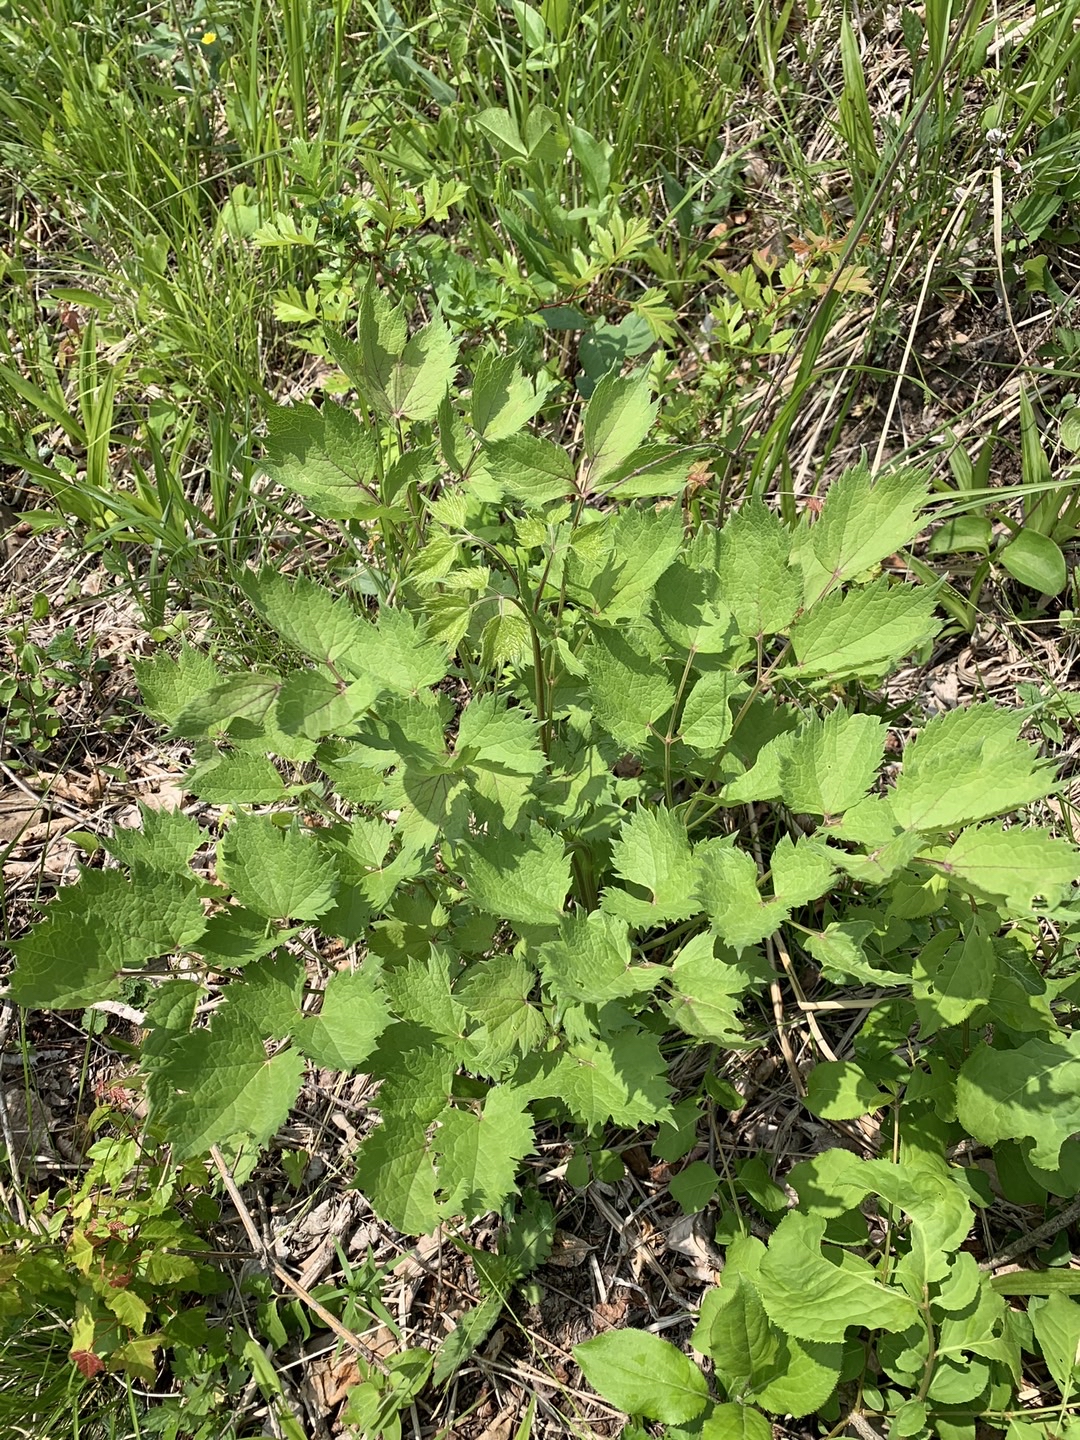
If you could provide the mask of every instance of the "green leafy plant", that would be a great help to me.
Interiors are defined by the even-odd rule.
[[[154,983],[142,1060],[153,1135],[191,1161],[215,1145],[246,1167],[289,1115],[307,1063],[376,1078],[378,1121],[360,1143],[355,1179],[379,1215],[407,1234],[497,1210],[511,1218],[521,1170],[545,1124],[567,1124],[599,1164],[613,1134],[658,1126],[693,1132],[695,1102],[675,1104],[669,1066],[688,1046],[747,1051],[765,1040],[784,957],[816,966],[823,998],[862,992],[852,1058],[829,1052],[792,1077],[806,1108],[828,1126],[885,1111],[894,1153],[868,1162],[831,1150],[787,1176],[801,1200],[763,1246],[736,1219],[725,1281],[703,1310],[700,1333],[735,1406],[754,1395],[768,1411],[793,1411],[796,1391],[824,1414],[842,1375],[878,1390],[910,1435],[954,1412],[998,1414],[1013,1390],[1022,1329],[961,1247],[987,1194],[978,1170],[953,1158],[962,1139],[989,1147],[1050,1194],[1071,1194],[1080,1063],[1068,1026],[1075,981],[1045,979],[1048,958],[1070,975],[1076,932],[1077,847],[1017,817],[1059,787],[1054,769],[1021,734],[1028,713],[981,702],[916,725],[897,765],[868,691],[940,630],[934,588],[894,580],[880,565],[924,527],[928,482],[918,471],[848,469],[814,514],[788,525],[756,498],[722,522],[687,528],[683,501],[694,453],[650,438],[657,410],[645,374],[605,374],[591,394],[574,450],[528,428],[540,397],[513,357],[485,352],[460,384],[453,338],[439,317],[410,337],[403,316],[369,288],[355,340],[327,331],[326,344],[356,393],[359,415],[332,400],[273,412],[266,470],[329,522],[378,524],[397,559],[394,574],[369,571],[370,608],[311,580],[266,570],[243,577],[251,634],[273,639],[276,666],[231,668],[190,647],[139,664],[145,707],[194,749],[186,789],[226,812],[213,838],[183,813],[154,813],[103,842],[113,864],[63,889],[16,951],[11,997],[24,1006],[72,1008],[111,996],[134,974]],[[403,1358],[400,1382],[369,1378],[361,1423],[390,1425],[418,1379]],[[629,1391],[617,1403],[678,1426],[708,1407],[705,1382],[686,1360],[669,1413],[649,1413]],[[527,1268],[505,1253],[459,1343],[462,1356]],[[785,1197],[757,1160],[739,1178],[777,1220]],[[762,1348],[739,1358],[726,1335],[753,1323]],[[859,1211],[871,1195],[887,1237],[871,1245]]]

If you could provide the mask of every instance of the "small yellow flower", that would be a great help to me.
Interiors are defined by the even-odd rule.
[[[218,38],[217,34],[214,30],[209,30],[202,35],[201,40],[201,44],[205,47],[209,47],[215,44]]]

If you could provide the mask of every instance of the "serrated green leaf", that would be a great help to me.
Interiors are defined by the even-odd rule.
[[[496,1086],[487,1093],[480,1115],[461,1108],[444,1113],[434,1141],[438,1156],[439,1182],[446,1194],[441,1206],[445,1214],[463,1213],[471,1219],[491,1210],[499,1210],[508,1196],[515,1191],[518,1163],[535,1148],[532,1122],[520,1095],[510,1087]]]
[[[868,1262],[829,1246],[825,1253],[821,1242],[826,1224],[825,1217],[789,1212],[776,1228],[761,1266],[762,1288],[761,1297],[771,1321],[797,1339],[841,1343],[849,1326],[862,1326],[893,1331],[904,1330],[919,1319],[918,1305],[906,1295],[881,1284]]]
[[[791,641],[799,672],[807,677],[828,676],[834,681],[857,676],[873,677],[936,635],[941,625],[934,617],[935,592],[922,586],[892,584],[883,577],[869,586],[844,593],[833,592],[801,616],[790,629]]]
[[[158,654],[146,660],[134,660],[133,667],[145,710],[151,717],[167,725],[172,725],[187,705],[214,687],[223,677],[210,657],[184,643],[175,660],[167,655]]]
[[[347,733],[378,697],[380,687],[374,677],[368,675],[346,684],[321,671],[297,671],[284,681],[278,694],[276,716],[278,725],[284,733],[319,740],[329,735]]]
[[[368,1059],[379,1037],[390,1022],[391,1016],[386,998],[376,980],[364,970],[338,972],[331,976],[324,991],[319,1015],[302,1018],[292,1029],[296,1042],[315,1064],[351,1072]]]
[[[634,965],[626,920],[601,912],[574,911],[562,920],[559,938],[544,945],[539,952],[538,961],[547,989],[564,1005],[586,1004],[602,1006],[611,1000],[646,993],[655,987],[666,973],[661,966]]]
[[[944,856],[935,862],[951,880],[958,881],[977,894],[1002,899],[1016,912],[1030,912],[1036,897],[1041,897],[1051,909],[1069,897],[1080,872],[1080,853],[1066,841],[1053,838],[1044,831],[983,825],[964,830]]]
[[[939,1027],[959,1024],[985,1005],[992,991],[997,968],[993,942],[977,924],[962,938],[953,930],[935,936],[920,952],[913,973],[913,992],[923,1034],[930,1035]]]
[[[708,1388],[704,1376],[695,1364],[672,1344],[648,1332],[624,1329],[608,1331],[574,1347],[574,1357],[589,1383],[607,1400],[629,1414],[673,1424],[689,1421],[702,1414],[708,1402]]]
[[[213,914],[207,921],[203,933],[193,945],[196,952],[204,957],[213,968],[228,969],[244,966],[271,952],[294,932],[281,932],[262,916],[238,906],[230,906]]]
[[[488,479],[499,496],[508,495],[528,508],[568,497],[574,490],[575,476],[573,463],[565,451],[546,438],[523,432],[485,444],[483,453],[484,465]]]
[[[139,810],[140,828],[116,828],[112,837],[103,840],[104,847],[117,860],[131,869],[140,868],[165,872],[183,871],[206,837],[195,819],[178,810],[156,810],[140,803]]]
[[[788,911],[818,898],[830,889],[836,874],[830,851],[812,836],[801,836],[794,844],[787,835],[781,837],[772,854],[770,863],[772,882],[777,904]]]
[[[802,579],[789,562],[792,543],[791,532],[760,499],[752,498],[726,523],[719,537],[718,566],[721,597],[732,612],[742,634],[754,638],[786,630],[802,604]]]
[[[609,886],[603,895],[603,909],[637,926],[651,926],[688,917],[695,911],[695,877],[690,845],[684,824],[673,812],[665,808],[652,809],[642,808],[626,819],[612,848],[612,868],[623,881],[646,892],[646,899]]]
[[[425,959],[411,957],[405,964],[392,966],[383,972],[382,983],[397,1014],[407,1016],[410,1023],[424,1027],[436,1035],[453,1040],[461,1037],[467,1028],[467,1010],[452,994],[452,974],[460,965],[449,951],[437,946],[431,946]]]
[[[485,1069],[500,1062],[515,1052],[528,1054],[539,1046],[548,1029],[541,1012],[529,1002],[536,982],[536,972],[520,957],[505,954],[495,956],[470,968],[456,987],[455,997],[459,1005],[482,1027],[480,1033],[470,1037],[476,1048],[475,1064]]]
[[[585,656],[590,692],[597,722],[626,750],[635,750],[644,744],[654,723],[670,709],[675,700],[675,691],[663,667],[644,656],[616,630],[596,631]]]
[[[696,682],[686,701],[680,723],[681,738],[685,744],[707,753],[720,750],[732,732],[734,717],[731,700],[745,693],[746,687],[744,678],[735,672],[712,672],[704,675]]]
[[[205,736],[210,729],[225,729],[233,719],[243,719],[259,725],[275,702],[281,685],[280,676],[243,672],[226,678],[185,706],[170,729],[175,737],[195,739]]]
[[[725,947],[717,954],[717,943],[712,933],[704,932],[688,941],[675,957],[672,968],[672,996],[668,1007],[672,1020],[690,1036],[731,1048],[741,1048],[747,1044],[737,1013],[741,996],[753,985],[766,979],[767,968],[754,951],[739,957]]]
[[[1041,760],[1036,748],[1017,738],[1023,719],[1023,713],[984,702],[936,716],[904,751],[902,773],[889,797],[893,815],[902,827],[927,831],[955,827],[1024,807],[1056,788],[1055,768]]]
[[[287,950],[281,948],[250,965],[242,982],[229,990],[228,1005],[251,1021],[261,1036],[278,1040],[288,1039],[301,1017],[304,977],[302,966]]]
[[[194,766],[184,777],[185,790],[209,804],[227,805],[270,803],[283,799],[287,788],[270,758],[241,751],[215,753]]]
[[[653,592],[654,615],[659,629],[673,644],[701,655],[719,655],[728,653],[737,637],[731,612],[720,600],[715,573],[692,568],[680,558],[666,568],[656,581]],[[748,688],[744,679],[742,688]]]
[[[556,1066],[545,1087],[536,1093],[561,1099],[581,1123],[592,1129],[610,1123],[631,1128],[666,1118],[670,1112],[667,1070],[655,1039],[650,1035],[634,1031],[624,1031],[586,1045],[573,1045]]]
[[[226,1004],[208,1029],[196,1031],[176,1042],[165,1060],[150,1073],[148,1085],[153,1117],[164,1126],[179,1158],[196,1155],[237,1135],[249,1136],[260,1148],[284,1122],[298,1092],[304,1064],[301,1053],[288,1049],[268,1059],[262,1037],[250,1017]]]
[[[684,446],[653,442],[641,445],[605,474],[602,482],[594,488],[604,495],[624,500],[678,495],[686,488],[695,452]]]
[[[833,983],[845,984],[853,980],[861,984],[881,985],[888,986],[909,984],[911,976],[902,972],[876,968],[863,947],[873,932],[873,927],[868,921],[832,922],[823,932],[808,935],[805,942],[810,953],[822,968],[823,975]]]
[[[322,664],[355,677],[368,673],[367,656],[375,634],[370,624],[355,613],[346,598],[333,596],[329,590],[301,576],[289,580],[268,568],[256,575],[245,576],[242,583],[246,594],[259,614],[288,645]]]
[[[647,371],[642,370],[626,376],[609,373],[599,381],[587,405],[584,420],[584,448],[587,461],[587,489],[592,491],[635,450],[648,433],[655,418],[658,402],[652,399]]]
[[[489,693],[473,697],[461,714],[455,746],[455,758],[461,763],[524,775],[535,775],[544,768],[544,759],[539,743],[536,720],[521,707],[510,707],[502,697]]]
[[[366,286],[359,305],[357,342],[349,341],[328,329],[323,332],[330,354],[369,403],[393,420],[433,421],[456,369],[457,345],[444,321],[438,316],[406,342],[406,326],[400,311],[393,309],[373,283]]]
[[[483,440],[496,441],[517,433],[542,406],[547,392],[525,376],[515,358],[486,349],[479,356],[474,367],[470,405],[470,416],[473,429]]]
[[[218,866],[220,877],[241,903],[269,919],[313,920],[331,907],[338,884],[338,870],[332,859],[320,849],[314,838],[293,827],[285,831],[274,824],[269,816],[239,816],[218,846]]]
[[[696,891],[698,900],[708,915],[717,936],[737,952],[772,934],[789,913],[780,905],[761,896],[758,889],[758,871],[754,859],[747,853],[719,840],[709,840],[698,846]]]
[[[11,945],[17,963],[11,984],[12,999],[24,1006],[63,1008],[89,1003],[115,991],[113,980],[122,969],[136,969],[154,957],[190,947],[200,936],[206,923],[194,878],[141,871],[134,881],[119,871],[84,870],[77,885],[64,887],[45,911],[45,917],[27,937]]]
[[[310,404],[267,407],[268,431],[262,468],[278,484],[302,498],[313,513],[329,519],[372,519],[389,512],[380,502],[377,486],[378,466],[378,443],[376,430],[361,423],[351,412],[327,399],[321,410]]]
[[[1080,1113],[1080,1061],[1074,1053],[1075,1044],[1035,1036],[1013,1049],[996,1049],[984,1043],[978,1044],[962,1065],[957,1080],[957,1115],[963,1127],[980,1142],[991,1146],[1004,1139],[1032,1139],[1031,1160],[1049,1171],[1057,1168],[1061,1146],[1076,1130]]]
[[[483,910],[512,922],[543,925],[557,923],[563,911],[566,894],[570,887],[570,864],[558,835],[534,823],[526,836],[511,833],[497,834],[462,847],[461,866],[473,902]]]
[[[861,575],[913,539],[921,527],[920,514],[927,497],[928,482],[925,473],[901,466],[875,479],[864,459],[831,484],[819,516],[810,524],[808,519],[797,542],[807,604],[816,600],[828,586]]]
[[[432,1233],[439,1221],[440,1211],[436,1199],[436,1177],[427,1135],[427,1121],[406,1115],[385,1114],[383,1121],[359,1146],[354,1183],[382,1219],[404,1234],[420,1235]]]
[[[848,713],[840,706],[820,718],[815,716],[804,723],[792,736],[780,763],[781,795],[786,805],[794,811],[823,816],[835,816],[859,802],[873,783],[883,755],[887,728],[883,722],[869,715]]]

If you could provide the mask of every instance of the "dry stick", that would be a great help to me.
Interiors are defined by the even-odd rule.
[[[1026,1234],[1018,1238],[990,1257],[980,1263],[979,1268],[985,1271],[993,1270],[1040,1245],[1043,1241],[1051,1239],[1080,1218],[1080,1197],[1076,1197],[1060,1212]]]
[[[297,1282],[274,1260],[261,1236],[218,1147],[211,1146],[210,1153],[254,1251],[269,1271],[289,1290],[314,1312],[335,1335],[364,1357],[365,1362],[376,1367],[384,1374],[388,1373],[384,1362],[354,1333],[348,1329],[320,1302]]]
[[[875,203],[889,188],[942,79],[953,58],[968,25],[983,0],[968,0],[938,69],[912,114],[908,126],[866,204],[864,215],[851,229],[838,258],[835,270],[823,289],[816,304],[771,382],[762,401],[759,414],[764,417],[791,369],[800,357],[802,340],[810,332],[828,304],[844,272],[866,232]],[[746,437],[736,448],[736,455],[741,454],[750,439],[749,429]]]
[[[962,218],[977,182],[978,175],[971,181],[961,195],[951,216],[927,264],[906,339],[886,414],[882,424],[877,447],[870,472],[876,475],[881,465],[891,423],[899,398],[931,281],[939,257]]]
[[[4,1091],[0,1085],[0,1130],[7,1151],[13,1178],[13,1196],[17,1218],[24,1227],[29,1225],[29,1216],[23,1200],[21,1175],[18,1166],[18,1156]],[[0,1048],[1,1050],[11,1024],[12,1012],[11,1006],[5,1002],[0,1017]],[[28,1121],[28,1130],[31,1136],[34,1128],[32,1115]]]

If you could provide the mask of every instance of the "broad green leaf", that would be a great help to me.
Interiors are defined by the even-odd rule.
[[[934,616],[935,592],[919,585],[893,584],[883,577],[869,586],[844,593],[834,591],[804,614],[791,626],[791,641],[799,672],[808,677],[829,676],[832,681],[861,676],[872,678],[932,638],[941,626]]]
[[[663,666],[645,657],[616,630],[597,630],[584,657],[596,721],[626,750],[638,750],[648,738],[652,725],[671,708],[676,694]]]
[[[992,991],[997,968],[993,942],[977,924],[961,938],[954,929],[935,936],[920,952],[913,973],[913,993],[924,1036],[931,1034],[939,1027],[959,1024],[985,1005]]]
[[[701,1440],[770,1440],[774,1433],[772,1424],[762,1412],[750,1405],[737,1403],[714,1404],[702,1420],[698,1430],[696,1421],[693,1434]],[[690,1432],[685,1430],[679,1433],[679,1440],[683,1440]]]
[[[185,706],[171,728],[174,735],[180,738],[199,739],[213,729],[225,729],[233,719],[250,720],[254,725],[262,722],[276,701],[282,683],[279,676],[243,672],[226,678]]]
[[[1023,713],[984,702],[936,716],[904,751],[902,773],[889,797],[893,816],[902,827],[927,831],[950,828],[1025,807],[1056,788],[1055,768],[1041,760],[1035,747],[1017,738],[1024,719]]]
[[[769,635],[786,630],[802,604],[802,579],[789,562],[792,540],[791,532],[760,499],[753,498],[745,502],[720,533],[718,563],[721,597],[731,610],[742,633],[750,637]]]
[[[424,1119],[400,1114],[387,1115],[384,1108],[384,1120],[359,1146],[354,1183],[382,1219],[405,1235],[431,1234],[440,1220],[440,1210],[436,1198],[436,1176]]]
[[[629,1030],[586,1044],[572,1045],[546,1079],[529,1088],[538,1098],[549,1096],[562,1100],[576,1118],[590,1130],[611,1123],[629,1128],[666,1119],[670,1113],[667,1068],[654,1037],[638,1031]]]
[[[378,442],[376,430],[361,423],[352,413],[328,399],[320,410],[310,404],[268,407],[268,431],[262,468],[277,484],[301,497],[315,514],[330,519],[374,519],[383,509],[377,487],[378,463]]]
[[[286,734],[300,735],[317,741],[328,735],[347,733],[357,719],[367,711],[379,695],[379,685],[372,676],[367,675],[348,684],[334,680],[327,672],[304,670],[290,675],[281,686],[277,701],[276,722]]]
[[[714,1168],[701,1160],[692,1163],[672,1177],[669,1186],[670,1193],[685,1214],[689,1215],[706,1209],[719,1187],[720,1178]]]
[[[610,373],[599,381],[587,406],[584,419],[584,448],[587,461],[587,490],[593,490],[635,450],[650,431],[659,403],[652,399],[647,371],[642,370],[626,376]]]
[[[695,911],[695,877],[690,845],[683,822],[666,807],[653,810],[641,808],[624,821],[618,838],[612,846],[612,865],[615,872],[626,884],[645,891],[647,898],[640,898],[623,890],[610,887],[604,891],[603,908],[636,926],[647,927],[688,917]]]
[[[1016,912],[1031,911],[1036,897],[1041,897],[1051,910],[1068,898],[1080,873],[1080,853],[1066,841],[1053,838],[1044,831],[983,825],[965,830],[941,859],[934,862],[942,872],[976,894],[1004,900]]]
[[[260,1148],[284,1122],[298,1093],[304,1062],[298,1050],[286,1050],[268,1059],[262,1037],[251,1018],[227,1004],[208,1027],[177,1040],[167,1058],[147,1077],[153,1117],[163,1125],[179,1158],[198,1155],[236,1135],[249,1136]]]
[[[185,790],[209,804],[226,805],[272,803],[285,797],[286,786],[270,757],[239,751],[215,753],[193,767],[184,777]]]
[[[185,643],[175,660],[162,652],[144,660],[134,660],[133,667],[144,707],[152,718],[171,726],[187,706],[224,679],[210,657]]]
[[[873,1113],[890,1102],[891,1096],[882,1091],[864,1072],[857,1063],[842,1061],[830,1062],[820,1061],[810,1071],[804,1103],[811,1113],[827,1120],[849,1120]]]
[[[826,1222],[825,1217],[789,1212],[774,1231],[766,1257],[761,1261],[762,1299],[770,1319],[785,1332],[799,1339],[841,1343],[849,1326],[860,1326],[899,1332],[919,1320],[918,1306],[907,1296],[880,1283],[868,1262],[833,1247],[821,1248]]]
[[[284,830],[275,825],[269,816],[239,815],[218,846],[219,875],[241,903],[269,919],[314,920],[331,907],[338,884],[338,870],[332,859],[320,849],[314,838],[295,827]]]
[[[300,1023],[303,998],[304,976],[301,964],[283,947],[249,966],[242,981],[229,989],[228,1006],[248,1019],[263,1038],[276,1040],[290,1039],[294,1028]]]
[[[330,977],[325,989],[319,1015],[303,1017],[294,1027],[293,1033],[298,1045],[316,1064],[344,1071],[353,1071],[369,1058],[378,1038],[392,1019],[385,996],[378,984],[366,971],[338,971]]]
[[[439,683],[447,674],[448,658],[445,646],[429,636],[423,623],[406,610],[382,606],[374,632],[375,642],[369,645],[364,658],[365,672],[373,676],[385,689],[400,695],[415,695]]]
[[[833,983],[844,984],[853,980],[863,984],[891,986],[909,984],[911,977],[903,972],[877,968],[864,948],[866,942],[873,933],[873,926],[865,921],[832,922],[823,932],[808,935],[805,946],[821,967],[825,977]]]
[[[455,745],[455,758],[461,763],[524,775],[535,775],[544,768],[544,757],[539,745],[536,720],[522,707],[510,707],[503,698],[491,693],[473,697],[461,714]]]
[[[407,326],[401,310],[392,306],[387,295],[370,279],[361,294],[357,317],[358,338],[355,342],[347,340],[328,328],[324,332],[324,338],[332,356],[368,404],[389,413],[388,391],[396,362],[404,350],[407,339]]]
[[[768,967],[755,951],[739,957],[723,946],[718,956],[716,940],[711,933],[705,932],[690,939],[678,952],[672,965],[672,994],[668,1009],[673,1021],[689,1035],[730,1048],[741,1048],[747,1044],[737,1013],[741,996],[754,985],[766,981]]]
[[[733,672],[712,672],[704,675],[696,682],[686,701],[680,723],[681,738],[684,743],[707,753],[720,751],[731,733],[734,720],[732,700],[746,692],[745,678]]]
[[[781,837],[773,851],[770,864],[772,883],[777,903],[787,911],[810,902],[827,893],[834,881],[835,869],[829,849],[812,836],[801,836],[794,844],[787,835]]]
[[[645,1331],[623,1329],[608,1331],[574,1348],[574,1357],[588,1381],[603,1397],[628,1414],[673,1425],[692,1420],[704,1411],[708,1402],[708,1387],[704,1376],[695,1364],[671,1343]]]
[[[535,823],[526,836],[509,833],[493,835],[462,847],[461,868],[473,902],[483,910],[511,922],[540,925],[557,923],[563,911],[566,894],[570,888],[570,864],[559,836]]]
[[[118,870],[85,870],[76,885],[63,887],[30,934],[10,946],[17,963],[11,982],[11,996],[19,1005],[59,1009],[89,1004],[116,992],[115,979],[121,970],[137,970],[154,957],[189,948],[196,943],[206,924],[194,879],[139,870],[134,881]]]
[[[437,1035],[453,1040],[459,1038],[467,1029],[466,1009],[452,994],[452,975],[460,964],[448,950],[432,945],[426,958],[411,957],[404,965],[393,965],[383,972],[381,980],[396,1013],[408,1017],[410,1023],[423,1027]]]
[[[590,913],[576,910],[562,920],[559,938],[544,945],[539,952],[538,961],[547,989],[564,1005],[603,1005],[612,1000],[645,993],[653,989],[666,974],[661,966],[635,965],[629,941],[627,920],[599,911]]]
[[[692,1340],[693,1349],[713,1358],[716,1376],[726,1394],[739,1398],[755,1388],[755,1383],[772,1377],[777,1373],[783,1336],[770,1322],[756,1290],[751,1282],[736,1272],[705,1294]]]
[[[328,330],[323,333],[332,356],[360,391],[365,399],[393,420],[433,421],[455,373],[458,346],[440,315],[403,344],[405,328],[399,312],[392,311],[373,285],[368,285],[360,304],[357,342],[348,341]]]
[[[193,945],[194,950],[205,958],[211,967],[221,969],[238,968],[249,964],[272,951],[294,932],[281,932],[263,917],[239,906],[229,906],[209,916],[203,933]]]
[[[340,670],[353,677],[364,674],[368,667],[366,657],[373,638],[372,626],[355,613],[345,597],[335,598],[329,590],[301,576],[290,580],[267,568],[259,574],[243,577],[244,589],[256,610],[288,645],[326,666]]]
[[[166,872],[185,871],[191,858],[207,838],[196,820],[179,810],[156,810],[140,803],[139,810],[140,828],[116,828],[112,837],[103,839],[104,848],[117,860],[131,869],[145,869]]]
[[[496,1066],[515,1052],[527,1054],[539,1047],[548,1029],[542,1013],[529,1001],[536,983],[536,973],[526,961],[515,955],[502,954],[493,956],[471,967],[456,987],[455,1000],[482,1029],[470,1038],[476,1049],[474,1064],[483,1069]]]
[[[433,1142],[438,1155],[439,1183],[446,1195],[440,1206],[444,1214],[463,1213],[471,1219],[491,1210],[500,1210],[509,1195],[515,1193],[519,1161],[534,1150],[533,1124],[518,1092],[511,1087],[495,1086],[486,1096],[480,1114],[460,1108],[445,1112]]]
[[[887,728],[883,722],[869,715],[848,713],[840,706],[820,718],[812,717],[793,734],[780,762],[781,797],[791,810],[822,816],[834,816],[857,804],[873,783],[883,755]]]
[[[574,491],[575,475],[573,463],[563,448],[543,437],[524,432],[486,443],[483,452],[484,468],[498,495],[512,497],[527,508],[566,498]]]
[[[715,573],[692,568],[680,558],[667,567],[656,581],[653,592],[654,615],[657,626],[672,644],[700,655],[721,655],[730,652],[736,638],[732,614],[719,599]],[[748,688],[744,677],[741,688]],[[733,694],[739,690],[733,686]]]
[[[709,840],[698,846],[696,857],[697,867],[697,897],[709,917],[715,932],[726,944],[739,951],[771,935],[789,913],[781,906],[762,897],[758,889],[758,873],[754,858],[722,840]]]
[[[959,1071],[956,1096],[958,1118],[967,1131],[982,1143],[992,1146],[1002,1139],[1033,1139],[1031,1157],[1035,1164],[1049,1170],[1056,1169],[1062,1144],[1078,1129],[1080,1113],[1080,1063],[1071,1044],[1035,1036],[1013,1049],[996,1049],[982,1042],[975,1047]]]
[[[678,495],[685,489],[695,453],[683,446],[658,443],[648,443],[638,447],[622,462],[606,473],[601,484],[597,487],[603,495],[621,499],[650,498]]]
[[[1011,576],[1027,587],[1047,596],[1056,596],[1064,590],[1068,582],[1068,568],[1061,547],[1051,538],[1030,527],[1025,527],[999,552],[998,559]]]
[[[1048,1369],[1062,1397],[1072,1399],[1080,1385],[1080,1304],[1058,1291],[1028,1306],[1028,1313],[1034,1334]]]
[[[480,437],[489,442],[504,439],[518,432],[542,406],[547,392],[524,375],[515,358],[485,349],[475,363],[471,390],[470,415],[473,428]]]
[[[927,497],[927,475],[903,466],[874,479],[865,460],[852,467],[830,486],[819,516],[810,524],[809,515],[797,540],[798,559],[802,569],[806,603],[813,603],[828,586],[862,575],[898,549],[909,544],[921,527],[920,514]]]

